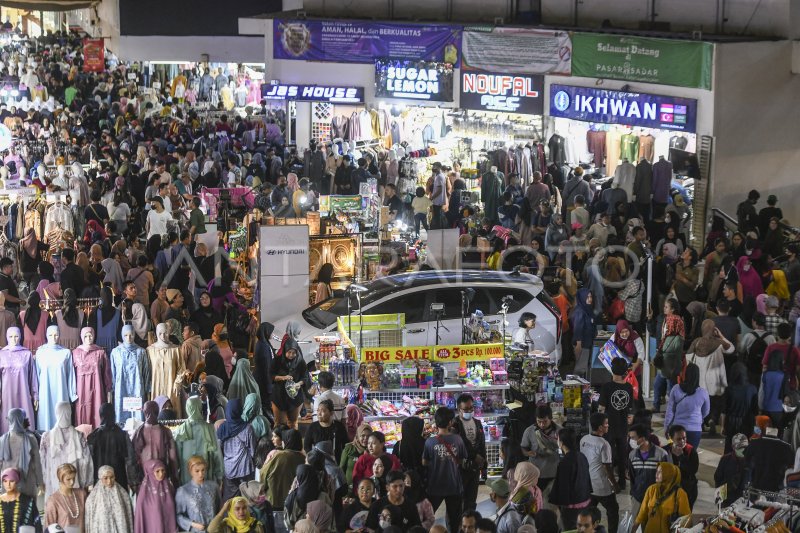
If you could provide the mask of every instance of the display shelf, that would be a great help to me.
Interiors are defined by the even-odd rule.
[[[480,391],[507,390],[511,385],[505,384],[503,385],[481,386],[451,385],[445,385],[441,387],[433,387],[424,389],[418,388],[398,388],[374,390],[364,390],[364,394],[399,393],[399,394],[406,393],[412,394],[419,393],[442,392],[459,392]]]

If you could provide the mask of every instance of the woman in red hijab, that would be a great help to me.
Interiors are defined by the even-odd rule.
[[[83,238],[83,242],[87,247],[93,243],[93,237],[95,233],[100,233],[102,239],[106,239],[107,235],[104,229],[100,223],[93,219],[88,221],[85,232]]]
[[[644,356],[644,344],[641,337],[630,325],[628,321],[624,319],[619,319],[616,324],[616,328],[611,340],[620,351],[626,357],[630,360],[632,365],[631,369],[639,378],[641,375],[641,363]]]

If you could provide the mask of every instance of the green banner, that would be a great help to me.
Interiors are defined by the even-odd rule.
[[[637,37],[583,33],[574,33],[573,38],[572,76],[613,79],[707,89],[711,89],[712,79],[713,43],[693,42]]]

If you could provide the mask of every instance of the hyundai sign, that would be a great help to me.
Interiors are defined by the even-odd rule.
[[[694,133],[696,131],[697,101],[693,99],[581,87],[552,84],[550,88],[550,116],[607,124],[617,124]]]
[[[379,60],[376,63],[376,96],[380,97],[447,102],[453,102],[453,64],[436,62],[417,61]]]
[[[540,75],[495,74],[461,70],[461,80],[460,107],[464,109],[483,111],[494,111],[533,115],[543,115],[543,97],[544,77]]]
[[[266,84],[262,86],[262,98],[266,99],[277,100],[316,101],[322,102],[343,103],[362,103],[364,100],[364,87],[343,87],[323,85],[285,84]]]

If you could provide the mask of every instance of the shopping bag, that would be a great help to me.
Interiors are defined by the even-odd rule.
[[[634,372],[629,371],[625,378],[625,382],[631,384],[633,389],[633,393],[634,399],[639,400],[640,389],[638,380]]]
[[[626,511],[625,513],[619,522],[618,529],[616,533],[632,533],[631,528],[634,522],[634,517],[630,511]]]

